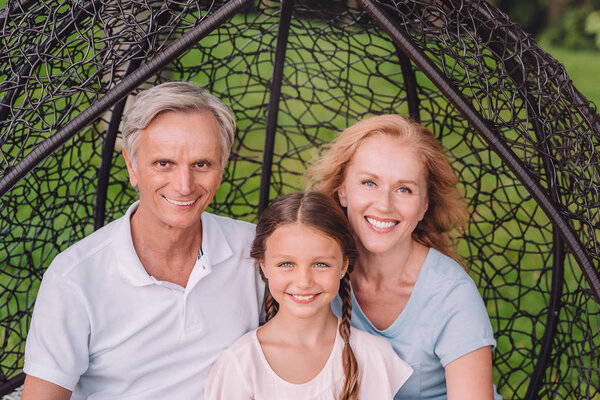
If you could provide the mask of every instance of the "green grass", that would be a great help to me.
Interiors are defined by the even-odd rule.
[[[586,98],[595,104],[597,109],[600,105],[600,51],[582,50],[573,50],[564,48],[555,47],[541,41],[540,45],[543,49],[564,65],[566,70],[574,85]]]

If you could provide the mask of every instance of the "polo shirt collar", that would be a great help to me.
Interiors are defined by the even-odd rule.
[[[142,286],[149,285],[154,283],[151,277],[146,271],[136,253],[133,243],[131,232],[131,217],[139,205],[139,201],[137,201],[130,206],[125,215],[116,221],[117,225],[114,234],[113,243],[119,266],[120,275],[128,282],[134,286]]]
[[[229,241],[218,222],[218,217],[212,214],[205,212],[201,213],[202,229],[202,245],[203,257],[208,257],[211,266],[216,265],[228,259],[233,255],[233,251],[229,243]]]
[[[131,284],[135,286],[143,286],[156,283],[145,269],[138,257],[133,244],[130,221],[132,215],[138,207],[139,201],[135,201],[129,208],[124,216],[116,221],[117,225],[114,234],[113,246],[117,255],[120,275]],[[212,270],[212,267],[228,259],[233,255],[233,251],[225,234],[221,228],[216,217],[204,211],[201,215],[202,229],[203,229],[202,238],[202,248],[203,254],[201,258],[202,263],[209,269],[204,273],[198,274],[198,271],[192,271],[187,285],[189,290],[204,276]],[[194,267],[194,270],[198,269],[199,264],[198,261]]]

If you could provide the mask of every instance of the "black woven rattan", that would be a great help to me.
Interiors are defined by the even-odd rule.
[[[533,40],[503,14],[483,1],[436,0],[254,1],[119,1],[107,0],[22,2],[10,1],[0,13],[0,286],[0,382],[0,395],[21,383],[24,345],[36,292],[45,269],[57,253],[123,213],[136,196],[128,181],[120,151],[119,126],[129,92],[168,80],[193,80],[230,104],[238,120],[238,137],[223,182],[210,211],[252,221],[277,194],[303,189],[301,175],[320,147],[341,130],[364,116],[392,112],[410,115],[428,125],[447,149],[472,212],[471,222],[459,246],[486,303],[499,344],[494,353],[495,381],[505,399],[600,399],[600,193],[600,120],[593,106],[572,86],[563,66],[539,48]]]

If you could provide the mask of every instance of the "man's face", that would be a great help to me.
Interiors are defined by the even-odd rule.
[[[223,168],[221,164],[221,142],[219,124],[210,112],[166,112],[156,117],[140,134],[136,159],[134,163],[125,151],[123,151],[130,177],[130,183],[139,189],[140,203],[137,211],[142,217],[143,224],[149,228],[167,228],[184,229],[198,226],[201,214],[209,204],[220,184]]]

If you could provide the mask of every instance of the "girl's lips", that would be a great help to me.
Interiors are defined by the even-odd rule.
[[[386,219],[381,219],[369,216],[366,216],[365,219],[369,225],[373,228],[378,231],[389,231],[394,227],[400,222],[398,220]]]
[[[321,293],[313,294],[293,294],[287,293],[287,294],[294,302],[299,303],[309,303],[315,300],[320,294]]]

